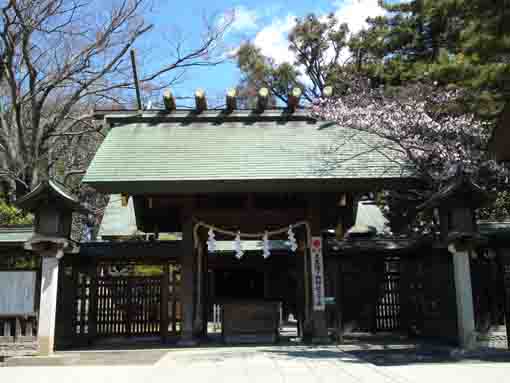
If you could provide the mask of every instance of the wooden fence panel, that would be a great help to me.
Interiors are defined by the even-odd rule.
[[[396,258],[385,259],[383,279],[380,288],[376,311],[376,331],[393,331],[400,330],[401,326],[400,317],[400,260]]]
[[[111,277],[98,277],[97,284],[97,336],[101,337],[116,336],[159,336],[161,313],[160,302],[162,281],[160,277],[151,277],[125,276]]]

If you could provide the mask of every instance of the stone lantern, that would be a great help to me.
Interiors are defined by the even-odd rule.
[[[489,194],[479,186],[467,175],[461,174],[454,181],[434,195],[417,209],[435,209],[439,216],[440,224],[440,238],[443,245],[447,246],[453,258],[453,265],[456,297],[458,337],[460,347],[468,349],[474,347],[476,342],[476,338],[470,266],[470,257],[474,250],[474,245],[481,238],[478,232],[475,213],[476,209],[486,204],[490,199]]]
[[[79,245],[70,239],[73,212],[87,213],[88,212],[70,192],[63,185],[51,180],[41,182],[33,191],[17,201],[17,205],[22,209],[31,212],[35,215],[34,234],[25,244],[25,249],[30,250],[42,257],[42,266],[41,291],[38,322],[38,336],[39,354],[48,355],[54,351],[54,341],[57,298],[58,275],[59,259],[66,254],[74,254],[79,252]]]

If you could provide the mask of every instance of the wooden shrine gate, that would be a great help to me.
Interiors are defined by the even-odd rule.
[[[340,284],[336,299],[342,313],[342,328],[348,332],[388,332],[401,330],[400,265],[400,258],[396,257],[373,256],[364,254],[360,254],[354,257],[347,256],[340,258]]]
[[[60,349],[90,344],[99,339],[116,338],[136,339],[142,337],[158,338],[164,342],[169,337],[177,336],[181,328],[180,278],[180,265],[175,263],[145,265],[141,264],[131,264],[130,268],[135,270],[125,274],[119,273],[104,273],[113,263],[98,265],[65,265],[63,269],[60,289],[57,331]],[[154,271],[149,275],[137,274],[136,269],[140,267],[145,271]],[[115,268],[121,269],[125,267],[125,263]]]
[[[97,328],[96,333],[98,337],[121,336],[159,336],[161,331],[161,294],[163,277],[118,276],[98,277],[97,284],[97,309],[96,318]]]

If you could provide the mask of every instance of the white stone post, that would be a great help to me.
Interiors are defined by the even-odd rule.
[[[56,316],[59,260],[56,256],[44,256],[42,259],[42,268],[41,291],[38,324],[38,337],[39,353],[42,355],[51,355],[54,350],[54,343]]]
[[[454,246],[450,246],[450,251],[452,252],[454,273],[455,288],[456,294],[457,316],[459,342],[460,348],[469,349],[476,347],[476,337],[472,288],[471,282],[470,261],[470,252],[467,250],[460,251],[454,248]]]

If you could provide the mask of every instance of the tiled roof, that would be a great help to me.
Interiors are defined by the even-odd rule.
[[[33,233],[33,226],[9,226],[7,227],[0,227],[0,244],[21,244],[25,242],[32,237]]]
[[[377,136],[316,121],[305,114],[288,119],[281,117],[258,119],[249,116],[213,117],[206,115],[199,117],[171,117],[149,120],[142,118],[116,122],[96,154],[83,181],[105,192],[121,192],[113,186],[120,183],[131,184],[165,183],[169,185],[186,182],[194,183],[195,187],[202,182],[248,182],[260,180],[288,181],[374,179],[406,178],[409,174],[404,172],[402,164],[396,161],[396,154],[390,143]]]

